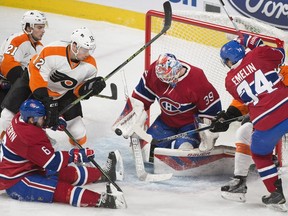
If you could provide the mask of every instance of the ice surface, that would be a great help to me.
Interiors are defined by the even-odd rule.
[[[177,215],[182,216],[186,215],[205,216],[216,215],[229,216],[257,215],[266,216],[283,214],[265,208],[261,203],[261,197],[267,193],[256,173],[252,173],[248,180],[247,203],[240,203],[223,200],[220,196],[220,186],[230,180],[229,176],[197,177],[174,177],[170,180],[156,183],[141,182],[136,177],[133,157],[129,145],[129,141],[117,136],[110,128],[124,107],[125,99],[121,73],[125,73],[127,80],[129,95],[140,78],[143,70],[143,53],[141,53],[121,70],[109,79],[106,83],[115,82],[118,87],[118,100],[114,101],[95,97],[82,102],[85,123],[87,127],[88,142],[87,146],[96,150],[96,160],[100,165],[104,165],[108,154],[112,150],[119,149],[124,159],[125,173],[124,181],[116,183],[122,188],[128,205],[128,209],[117,210],[89,208],[77,208],[62,204],[47,204],[15,201],[9,198],[4,191],[0,191],[0,216],[51,216],[73,216],[86,215],[109,216],[113,215],[122,216],[147,216],[171,216]],[[113,70],[143,46],[145,32],[108,23],[73,18],[47,13],[49,25],[43,40],[44,45],[56,40],[69,40],[71,32],[76,28],[86,26],[95,33],[97,45],[95,53],[100,76],[105,76]],[[20,20],[25,10],[0,7],[1,32],[0,37],[1,42],[12,33],[21,32]],[[57,149],[67,149],[71,148],[64,133],[49,131],[49,134],[58,141]],[[101,192],[105,190],[105,183],[86,186],[89,188]],[[287,197],[287,174],[282,176],[284,191]],[[222,141],[233,145],[233,132]],[[110,94],[108,87],[102,94]],[[152,170],[147,168],[148,173]]]

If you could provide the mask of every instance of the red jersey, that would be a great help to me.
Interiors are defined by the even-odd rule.
[[[156,61],[151,65],[149,70],[145,72],[135,89],[132,95],[135,98],[143,102],[145,110],[148,110],[153,102],[157,99],[161,109],[160,117],[164,123],[171,127],[179,128],[195,122],[195,116],[210,118],[216,116],[217,112],[221,111],[221,104],[218,92],[207,79],[203,71],[199,68],[193,66],[185,62],[180,61],[186,71],[184,75],[180,77],[175,87],[163,82],[156,76],[155,67]]]
[[[0,165],[0,190],[6,189],[12,186],[25,176],[37,173],[43,173],[44,169],[59,171],[63,167],[67,167],[70,156],[67,151],[55,152],[44,130],[34,125],[25,123],[20,117],[19,113],[13,118],[12,123],[6,131],[6,135],[2,147],[3,156]]]
[[[288,89],[282,81],[278,71],[279,66],[283,63],[285,55],[282,49],[274,48],[267,46],[260,46],[247,53],[243,59],[233,66],[231,70],[228,73],[225,82],[226,89],[235,99],[248,105],[250,117],[255,129],[260,130],[266,130],[271,128],[282,121],[288,118]]]

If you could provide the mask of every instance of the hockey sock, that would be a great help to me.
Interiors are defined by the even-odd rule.
[[[93,167],[77,166],[68,166],[60,171],[59,174],[59,180],[62,181],[67,182],[71,184],[79,186],[94,182],[99,180],[102,175],[102,174],[98,169]]]
[[[261,155],[253,154],[252,152],[252,157],[254,161],[260,176],[267,189],[270,193],[274,192],[276,189],[274,183],[278,178],[277,168],[273,162],[272,159],[272,153],[268,155]]]
[[[83,188],[77,187],[75,187],[67,183],[59,181],[55,190],[55,191],[53,198],[53,202],[66,203],[76,207],[86,207],[90,206],[95,208],[101,196],[100,194]]]

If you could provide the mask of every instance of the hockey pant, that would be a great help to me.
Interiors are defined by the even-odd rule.
[[[83,206],[91,206],[95,207],[100,197],[100,194],[83,188],[79,186],[94,182],[100,179],[101,175],[100,171],[95,168],[80,166],[68,166],[57,173],[46,175],[42,175],[36,174],[24,177],[17,183],[13,186],[6,190],[7,193],[11,198],[22,201],[29,201],[49,203],[53,202],[66,203],[76,207]]]
[[[173,128],[166,125],[160,118],[160,116],[158,116],[151,126],[148,128],[147,133],[151,135],[155,139],[161,139],[191,130],[192,130],[196,129],[194,124],[190,124],[180,128]],[[176,139],[174,145],[174,149],[178,149],[183,143],[188,143],[194,147],[192,148],[198,148],[200,143],[200,138],[198,133],[190,135],[187,135],[187,137],[183,137]],[[172,146],[172,142],[174,141],[169,141],[157,144],[157,147],[167,148],[171,148]]]

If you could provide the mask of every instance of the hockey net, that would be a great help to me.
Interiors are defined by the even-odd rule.
[[[167,52],[175,54],[176,57],[202,69],[203,69],[208,79],[214,86],[220,95],[223,109],[227,108],[233,99],[225,89],[224,80],[229,69],[221,64],[219,53],[221,46],[230,40],[237,37],[237,33],[228,17],[220,14],[198,12],[192,11],[173,11],[171,28],[162,36],[149,47],[145,51],[145,70],[147,70],[150,64],[157,59],[160,53]],[[239,29],[244,33],[249,33],[253,35],[258,35],[263,39],[266,44],[276,47],[284,47],[285,43],[285,33],[281,30],[272,27],[244,17],[233,17]],[[154,35],[159,33],[163,27],[163,21],[164,13],[152,10],[147,12],[146,17],[145,39],[147,43]],[[227,133],[221,133],[217,143],[223,145],[233,146],[235,141],[235,132],[241,123],[233,123]],[[277,152],[281,165],[288,165],[287,140],[283,138],[283,142],[278,145]],[[152,107],[150,110],[150,122],[158,115],[159,111]],[[287,155],[285,158],[281,155]]]

